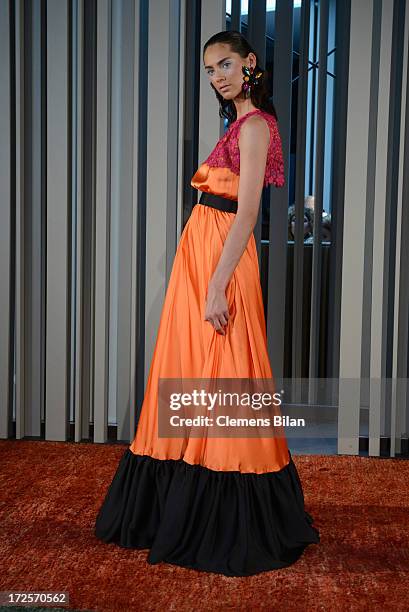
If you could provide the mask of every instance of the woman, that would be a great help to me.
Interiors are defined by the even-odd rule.
[[[191,180],[191,185],[203,192],[183,230],[176,253],[161,315],[156,343],[135,438],[122,457],[97,518],[95,532],[101,540],[132,548],[151,548],[147,560],[151,564],[163,561],[182,566],[234,576],[245,576],[287,566],[296,561],[309,543],[319,543],[319,533],[312,525],[312,518],[305,510],[301,484],[284,436],[267,438],[163,437],[158,434],[158,379],[272,378],[267,349],[265,323],[256,246],[253,232],[263,186],[284,184],[282,150],[274,109],[268,100],[265,78],[257,63],[257,56],[240,32],[229,31],[215,34],[204,46],[203,58],[206,72],[220,105],[220,115],[229,118],[229,128]]]

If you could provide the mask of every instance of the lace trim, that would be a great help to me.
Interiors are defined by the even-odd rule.
[[[255,113],[260,113],[266,120],[269,126],[270,132],[270,142],[267,156],[264,182],[264,186],[271,184],[281,188],[285,183],[284,168],[281,139],[276,120],[273,116],[259,109],[256,109],[244,115],[239,119],[233,122],[217,144],[204,163],[212,167],[224,167],[228,168],[236,175],[240,175],[240,152],[238,142],[240,127],[245,119]]]

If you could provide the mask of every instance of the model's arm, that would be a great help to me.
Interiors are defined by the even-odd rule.
[[[270,136],[268,124],[262,117],[252,116],[242,124],[239,137],[240,161],[240,175],[238,193],[238,209],[233,223],[226,238],[217,266],[209,283],[206,303],[205,320],[209,320],[218,332],[224,334],[225,332],[222,326],[226,325],[228,318],[228,306],[225,291],[233,273],[246,247],[257,220],[265,173],[266,162]]]

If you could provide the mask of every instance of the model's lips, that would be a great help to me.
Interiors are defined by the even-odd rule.
[[[225,89],[229,88],[229,85],[224,85],[226,86],[220,87],[220,91],[224,91]]]

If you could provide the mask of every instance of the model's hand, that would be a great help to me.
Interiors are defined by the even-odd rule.
[[[208,287],[205,312],[205,320],[210,322],[218,333],[225,335],[226,332],[224,328],[227,324],[229,318],[228,303],[226,298],[225,291],[215,286],[210,282]]]

